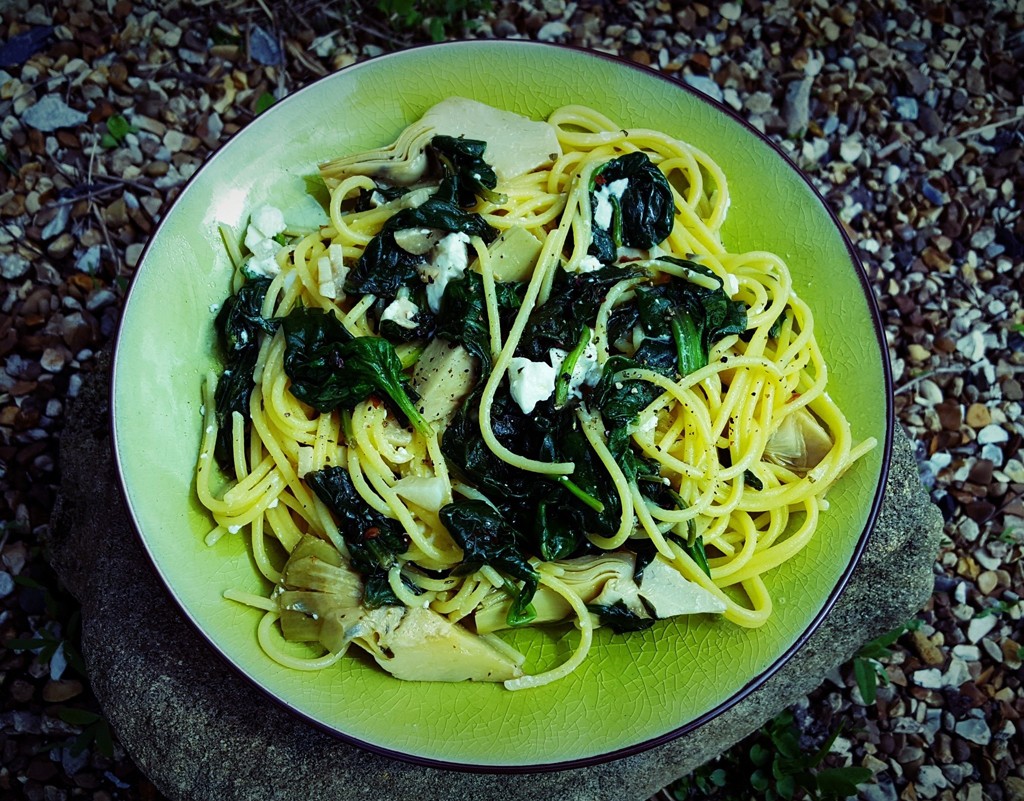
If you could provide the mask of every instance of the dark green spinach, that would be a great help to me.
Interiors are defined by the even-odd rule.
[[[512,578],[522,581],[521,587],[517,588],[510,584],[508,588],[513,598],[506,621],[512,626],[524,625],[536,618],[531,602],[539,583],[539,574],[530,563],[521,549],[518,532],[505,519],[498,510],[486,502],[475,500],[453,502],[441,508],[439,516],[442,523],[463,551],[463,560],[456,570],[457,574],[467,574],[487,565]]]
[[[640,599],[648,613],[650,617],[643,617],[627,607],[623,600],[617,600],[612,604],[606,605],[588,604],[587,609],[598,616],[601,625],[609,628],[616,633],[621,634],[645,630],[653,626],[657,619],[654,610],[648,602],[641,597]]]
[[[400,603],[391,590],[386,573],[409,547],[409,538],[397,523],[371,507],[359,496],[346,469],[339,466],[328,466],[321,470],[308,473],[304,479],[307,484],[332,513],[349,551],[351,566],[364,577],[364,603],[368,606],[394,605]]]
[[[284,368],[291,381],[291,393],[324,414],[340,407],[350,409],[372,395],[382,395],[391,400],[417,430],[428,436],[432,431],[428,422],[423,418],[405,388],[407,379],[402,372],[402,364],[390,342],[380,337],[352,337],[333,313],[321,310],[298,308],[282,319],[282,325],[286,341]]]
[[[464,206],[472,205],[476,188],[486,188],[487,176],[482,174],[479,181],[473,178],[474,168],[468,167],[474,158],[465,147],[465,143],[473,140],[452,140],[463,144],[450,150],[445,157],[453,170],[441,182],[436,193],[418,207],[402,209],[389,218],[380,231],[368,244],[346,281],[346,292],[353,294],[370,294],[389,299],[394,298],[401,286],[413,286],[419,279],[417,267],[425,262],[423,255],[412,254],[400,247],[395,240],[395,233],[410,228],[429,228],[453,233],[460,232],[472,236],[478,236],[488,243],[498,236],[498,231],[489,225],[481,215],[466,211]],[[458,164],[450,160],[455,157]]]
[[[675,210],[671,186],[665,176],[644,152],[637,151],[613,159],[594,171],[591,183],[591,204],[593,210],[597,203],[595,192],[619,180],[628,180],[621,196],[609,195],[613,210],[609,233],[613,245],[644,249],[649,248],[665,240],[673,230]],[[603,261],[602,253],[607,251],[607,243],[598,246],[597,257]]]
[[[608,267],[582,274],[570,274],[563,270],[558,271],[550,294],[546,302],[534,310],[524,331],[519,348],[519,354],[533,360],[547,360],[550,348],[557,348],[568,351],[577,346],[583,326],[592,327],[596,320],[598,309],[612,287],[621,281],[637,275],[635,271],[613,267]]]
[[[432,140],[428,150],[442,163],[446,177],[452,180],[456,186],[456,195],[461,206],[467,208],[475,204],[477,198],[498,204],[505,202],[505,196],[493,191],[497,184],[497,178],[493,168],[482,158],[487,145],[484,141],[441,135],[437,135]]]
[[[271,279],[261,277],[248,280],[236,293],[225,300],[215,320],[219,344],[226,364],[215,391],[215,404],[218,429],[214,453],[219,466],[226,471],[232,470],[232,414],[236,411],[242,414],[248,428],[249,422],[249,402],[254,383],[253,374],[259,352],[262,333],[274,333],[277,323],[263,317],[261,310]]]
[[[453,344],[460,344],[480,361],[480,382],[485,381],[491,370],[492,363],[486,303],[481,275],[468,270],[461,278],[449,283],[442,298],[436,321],[436,336]]]

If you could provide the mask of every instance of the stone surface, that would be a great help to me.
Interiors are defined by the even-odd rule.
[[[693,733],[637,755],[590,768],[533,774],[479,774],[432,769],[387,759],[347,744],[293,718],[261,696],[218,659],[171,605],[135,538],[118,493],[110,448],[106,370],[97,371],[85,382],[71,411],[62,441],[63,482],[49,538],[53,564],[82,605],[82,639],[91,685],[121,743],[168,799],[250,801],[441,798],[446,797],[587,800],[606,798],[640,801],[723,751],[818,685],[828,672],[851,657],[862,643],[902,623],[925,603],[933,588],[933,571],[942,525],[940,516],[923,491],[906,436],[898,429],[884,505],[877,526],[851,582],[823,624],[791,661],[749,697]]]

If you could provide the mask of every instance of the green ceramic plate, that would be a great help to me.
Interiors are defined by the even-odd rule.
[[[127,504],[152,563],[186,617],[241,674],[299,715],[358,744],[416,761],[485,770],[534,770],[584,764],[635,752],[697,727],[764,681],[802,643],[827,612],[855,564],[874,519],[886,470],[890,428],[889,385],[877,318],[864,276],[841,229],[807,181],[768,142],[716,104],[653,72],[594,53],[531,43],[490,41],[422,47],[361,63],[318,81],[261,114],[195,174],[153,236],[131,287],[116,348],[112,412],[116,454]],[[797,290],[811,305],[831,374],[830,392],[849,415],[856,438],[877,437],[880,446],[847,473],[830,495],[831,507],[810,547],[769,577],[777,608],[769,624],[751,632],[711,618],[667,622],[624,639],[601,629],[588,662],[570,678],[546,687],[516,694],[496,685],[403,683],[355,659],[312,675],[280,668],[262,653],[254,636],[259,613],[222,600],[227,587],[263,592],[243,537],[225,537],[212,549],[202,541],[212,524],[193,493],[193,472],[201,432],[201,377],[214,363],[211,308],[228,294],[230,266],[216,228],[221,222],[241,231],[250,208],[266,201],[283,208],[290,223],[319,220],[319,206],[308,198],[304,181],[322,160],[387,143],[435,102],[456,94],[540,119],[563,104],[586,103],[625,125],[664,129],[711,153],[729,177],[733,201],[724,235],[730,250],[769,249],[788,260]],[[533,664],[561,656],[568,645],[549,633],[519,634]]]

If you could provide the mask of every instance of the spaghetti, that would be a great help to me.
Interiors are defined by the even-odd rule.
[[[720,236],[730,202],[726,175],[707,154],[662,132],[624,128],[588,107],[566,106],[537,122],[455,98],[433,108],[392,146],[321,165],[330,196],[326,223],[311,232],[289,231],[280,212],[266,206],[252,212],[242,252],[224,230],[237,269],[234,291],[216,319],[228,366],[205,382],[205,425],[196,478],[198,496],[217,522],[206,541],[247,531],[255,562],[271,589],[267,596],[231,591],[225,597],[264,610],[257,637],[269,656],[292,668],[314,670],[334,665],[353,641],[399,678],[503,681],[510,690],[542,685],[568,674],[585,659],[598,625],[631,632],[678,613],[716,613],[737,626],[759,627],[773,612],[768,572],[798,553],[813,535],[830,487],[875,441],[855,442],[845,416],[826,392],[828,369],[814,337],[812,311],[795,295],[787,266],[772,252],[729,253]],[[572,621],[581,634],[569,660],[523,676],[523,658],[494,631],[561,621]],[[313,643],[306,654],[289,642]]]

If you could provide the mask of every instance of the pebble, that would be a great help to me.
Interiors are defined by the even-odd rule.
[[[974,645],[959,644],[954,646],[951,652],[953,655],[967,662],[977,662],[980,658],[980,649]]]
[[[810,93],[814,78],[806,77],[799,80],[791,81],[787,86],[783,106],[783,117],[785,122],[787,135],[791,137],[802,136],[810,123]]]
[[[15,585],[14,580],[10,573],[4,571],[0,571],[0,598],[3,598],[9,595],[13,592]]]
[[[916,98],[900,96],[895,98],[894,103],[894,109],[896,113],[901,119],[909,121],[918,119],[918,104]]]
[[[543,25],[539,30],[536,37],[541,41],[550,42],[560,41],[570,34],[571,30],[569,26],[563,22],[559,21],[551,21]]]
[[[977,643],[989,634],[996,626],[998,622],[996,615],[988,615],[984,617],[975,617],[969,621],[967,632],[967,639],[972,643]]]
[[[719,12],[723,18],[729,21],[734,22],[740,19],[742,13],[741,4],[734,2],[725,2],[719,8]]]
[[[985,426],[977,433],[977,442],[982,445],[989,444],[1000,444],[1009,441],[1009,433],[1002,426],[995,424],[990,424]]]
[[[914,784],[916,791],[918,797],[927,799],[936,797],[939,791],[947,787],[948,783],[940,767],[933,765],[922,765],[919,769]]]
[[[31,265],[27,259],[16,253],[6,252],[8,253],[0,253],[0,276],[7,280],[14,280],[23,277],[28,271]]]
[[[94,275],[99,271],[101,260],[101,249],[99,245],[93,245],[82,250],[76,258],[75,269],[88,275]]]
[[[272,35],[259,25],[254,25],[249,36],[249,54],[257,62],[266,66],[276,66],[283,63],[283,55],[276,36]]]
[[[992,417],[988,407],[980,403],[973,403],[967,409],[965,421],[969,427],[977,429],[983,428],[991,423]]]
[[[700,92],[718,101],[723,101],[723,94],[721,89],[716,82],[707,76],[695,75],[687,75],[683,77],[686,84]]]
[[[44,132],[50,132],[65,128],[71,128],[82,125],[87,122],[88,116],[84,113],[70,107],[65,102],[55,95],[47,95],[28,108],[21,115],[22,122],[29,127]]]
[[[840,156],[844,162],[853,164],[863,153],[863,144],[859,141],[855,139],[845,139],[840,146]]]
[[[955,730],[956,734],[968,741],[980,745],[986,745],[990,742],[992,737],[990,728],[985,720],[980,717],[969,717],[956,723]]]

